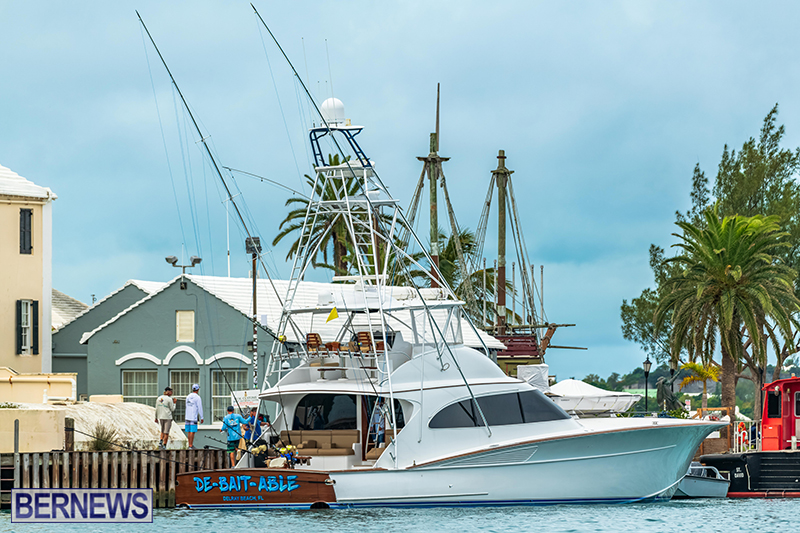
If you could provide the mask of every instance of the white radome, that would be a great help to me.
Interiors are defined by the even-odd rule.
[[[338,98],[329,98],[322,103],[320,110],[325,121],[329,124],[341,124],[345,122],[344,104]]]

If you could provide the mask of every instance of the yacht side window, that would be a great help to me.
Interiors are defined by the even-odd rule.
[[[488,424],[491,426],[519,424],[564,419],[570,419],[569,415],[538,390],[534,390],[481,397],[477,398],[478,403]],[[458,428],[483,426],[483,421],[471,398],[447,406],[432,418],[429,424],[429,428]]]

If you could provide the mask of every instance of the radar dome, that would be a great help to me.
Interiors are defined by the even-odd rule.
[[[329,124],[341,124],[345,122],[344,104],[339,99],[335,98],[329,98],[323,102],[320,108],[321,113],[325,121]]]

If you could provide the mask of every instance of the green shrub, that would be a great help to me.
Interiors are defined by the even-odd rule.
[[[108,426],[101,422],[97,422],[94,427],[92,432],[92,436],[87,445],[88,451],[108,451],[121,447],[115,444],[115,443],[118,436],[115,428]]]

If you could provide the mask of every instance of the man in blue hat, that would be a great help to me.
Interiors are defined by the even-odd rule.
[[[197,431],[198,421],[201,425],[204,421],[202,400],[198,393],[200,388],[200,384],[193,384],[192,391],[186,398],[185,431],[187,435],[189,450],[195,449],[193,445],[194,439]]]
[[[234,414],[234,406],[228,406],[227,411],[227,415],[223,418],[221,432],[227,431],[227,451],[229,454],[231,468],[235,467],[235,452],[242,437],[242,434],[240,430],[240,425],[247,425],[247,420],[239,414]]]

